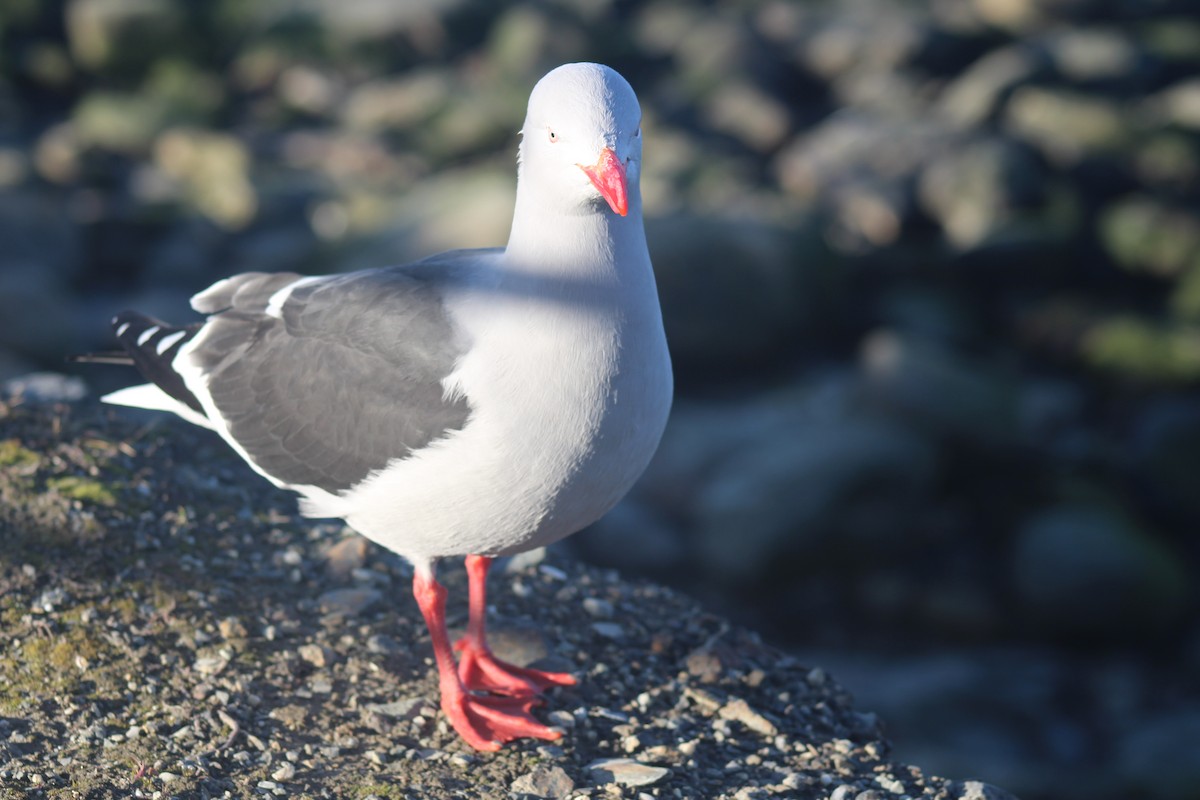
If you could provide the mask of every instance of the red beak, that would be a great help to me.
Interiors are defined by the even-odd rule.
[[[601,151],[599,159],[595,166],[579,165],[615,213],[624,217],[628,211],[627,184],[625,167],[611,148],[606,147]]]

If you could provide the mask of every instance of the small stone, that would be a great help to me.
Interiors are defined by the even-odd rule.
[[[276,781],[287,781],[292,779],[296,773],[296,769],[292,763],[285,761],[281,766],[271,773],[271,778]]]
[[[768,796],[764,791],[755,787],[743,787],[734,794],[734,800],[762,800]]]
[[[614,608],[611,602],[600,598],[588,597],[582,601],[584,611],[591,616],[602,619],[608,619],[612,617],[614,613]]]
[[[616,623],[604,622],[598,622],[592,624],[592,629],[599,635],[608,639],[618,640],[624,638],[624,630],[621,625]]]
[[[297,652],[301,659],[319,668],[330,666],[335,659],[335,655],[333,651],[326,647],[316,644],[305,644],[298,648]]]
[[[992,785],[978,781],[953,782],[947,787],[951,792],[950,797],[954,800],[1017,800],[1010,793]]]
[[[669,776],[671,772],[668,768],[644,764],[632,759],[613,758],[595,760],[586,767],[600,783],[616,783],[623,786],[637,787],[654,785]]]
[[[568,574],[559,568],[549,564],[541,564],[539,567],[539,572],[556,581],[566,581],[568,578]]]
[[[341,540],[328,548],[323,555],[326,570],[331,576],[343,580],[351,576],[354,570],[364,567],[368,550],[368,541],[360,536],[352,536]]]
[[[294,704],[272,709],[268,715],[271,719],[278,720],[291,730],[299,730],[307,724],[308,718],[308,710],[302,706]],[[186,727],[180,729],[179,733],[190,732],[190,728]]]
[[[706,714],[711,714],[717,711],[721,706],[721,701],[709,692],[691,687],[685,689],[685,696],[693,702],[700,710]]]
[[[219,632],[224,639],[243,638],[247,637],[248,633],[244,624],[236,617],[227,617],[219,621],[218,626]]]
[[[509,790],[520,797],[550,800],[563,800],[575,787],[574,782],[564,770],[559,767],[539,765],[529,773],[520,776],[513,781]]]
[[[555,726],[565,729],[571,729],[575,727],[576,722],[574,716],[569,712],[561,709],[550,712],[547,716],[550,723]]]
[[[367,750],[363,755],[366,760],[372,764],[379,766],[384,766],[387,762],[386,756],[375,750]]]
[[[903,794],[905,790],[903,783],[893,776],[885,774],[880,774],[875,777],[875,781],[880,787],[889,792],[895,794]]]
[[[426,701],[420,697],[411,697],[381,704],[371,704],[366,707],[367,711],[391,718],[398,719],[412,719],[419,715],[421,708]]]
[[[81,399],[88,394],[88,387],[80,378],[51,372],[39,372],[18,376],[3,383],[4,392],[28,402],[52,403],[57,402],[73,402]]]
[[[546,658],[550,653],[545,637],[540,629],[532,626],[496,626],[489,629],[489,643],[494,654],[499,658],[511,664],[524,667]]]
[[[829,800],[851,800],[857,795],[856,787],[850,784],[841,784],[829,796]]]
[[[67,594],[61,587],[55,587],[45,591],[36,598],[31,607],[34,612],[39,613],[50,613],[56,610],[57,606],[63,604],[67,599]]]
[[[358,616],[382,600],[382,595],[378,590],[361,588],[335,590],[324,593],[318,599],[318,605],[322,613],[334,616],[351,617]]]
[[[1029,141],[1040,149],[1054,162],[1060,165],[1073,163],[1084,155],[1115,151],[1127,145],[1132,137],[1129,114],[1115,101],[1095,95],[1025,85],[1014,93],[1006,106],[1005,119],[1008,127],[1015,136]]]
[[[778,732],[776,726],[763,716],[755,711],[742,699],[735,699],[722,707],[718,713],[721,718],[739,722],[758,734],[767,737],[774,737]]]
[[[368,638],[366,643],[368,651],[375,654],[386,655],[392,655],[401,652],[403,648],[393,639],[383,634],[375,634]]]
[[[504,571],[509,574],[515,574],[523,572],[542,563],[546,556],[546,551],[543,546],[542,548],[538,548],[518,554],[509,559],[504,568]]]
[[[170,783],[176,780],[179,776],[171,772],[165,771],[159,773],[157,777],[164,784]]]
[[[702,683],[713,683],[720,679],[723,671],[723,666],[719,657],[710,650],[702,648],[694,651],[687,656],[686,663],[687,670],[690,675],[696,678]]]
[[[193,669],[202,675],[215,675],[221,672],[229,664],[229,659],[218,656],[207,656],[196,659],[193,665]]]

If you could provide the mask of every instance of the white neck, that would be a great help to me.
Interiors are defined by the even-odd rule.
[[[619,217],[602,204],[576,206],[553,202],[554,198],[531,189],[528,179],[519,173],[513,222],[506,250],[506,260],[511,267],[544,275],[559,274],[564,277],[587,275],[594,278],[612,271],[618,263],[625,269],[649,269],[650,265],[643,224],[641,196],[636,184],[629,187],[629,209],[627,217]],[[622,283],[629,276],[618,276]]]

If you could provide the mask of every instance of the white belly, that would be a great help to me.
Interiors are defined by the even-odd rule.
[[[309,507],[309,513],[341,516],[359,532],[415,562],[470,553],[504,555],[547,544],[575,532],[602,516],[626,493],[647,466],[664,429],[671,401],[673,379],[655,296],[645,309],[563,313],[563,306],[481,296],[461,301],[459,314],[470,326],[486,327],[487,336],[477,338],[449,382],[472,401],[473,413],[465,428],[393,465],[344,497],[343,508]]]

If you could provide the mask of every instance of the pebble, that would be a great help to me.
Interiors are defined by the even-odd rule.
[[[574,715],[567,711],[559,709],[548,713],[547,718],[551,725],[569,730],[575,727],[576,723]]]
[[[903,794],[905,790],[903,783],[891,775],[881,774],[876,776],[876,783],[885,790],[894,794]]]
[[[31,605],[31,609],[38,613],[51,613],[55,611],[58,606],[66,602],[68,598],[67,594],[61,587],[55,587],[45,591],[37,597]]]
[[[517,574],[540,564],[545,560],[546,554],[546,549],[541,547],[515,555],[508,560],[504,567],[504,571],[509,574]]]
[[[849,784],[841,784],[829,796],[829,800],[853,800],[857,794],[857,788]]]
[[[510,791],[519,797],[552,800],[563,800],[575,787],[574,781],[561,767],[540,765],[530,772],[516,778],[510,785]]]
[[[966,781],[961,783],[954,783],[949,786],[952,793],[951,797],[955,800],[1016,800],[1016,798],[1008,792],[992,785],[979,781]]]
[[[306,644],[299,647],[297,652],[301,659],[308,663],[320,668],[326,667],[331,665],[335,659],[335,654],[331,649],[321,645],[315,644]]]
[[[744,700],[739,698],[731,701],[723,706],[718,713],[721,718],[738,722],[755,732],[765,737],[774,737],[778,732],[776,726],[759,713],[754,711]]]
[[[364,566],[368,550],[368,543],[366,539],[357,535],[352,535],[339,541],[328,548],[323,555],[326,569],[331,576],[343,580],[351,576],[353,571]]]
[[[567,573],[557,567],[547,564],[541,564],[539,567],[539,572],[557,581],[566,581],[568,577]]]
[[[386,717],[398,719],[412,719],[419,715],[421,708],[426,702],[426,698],[416,697],[409,697],[381,704],[371,704],[366,706],[366,710]]]
[[[721,708],[722,704],[719,699],[709,692],[691,687],[687,687],[684,692],[684,696],[693,702],[702,712],[710,714],[716,712]]]
[[[719,657],[707,648],[701,648],[689,654],[685,662],[688,674],[696,678],[703,683],[713,683],[719,680],[723,672],[723,666]]]
[[[368,638],[366,644],[369,653],[384,655],[391,655],[402,652],[403,648],[393,639],[383,634],[374,634]]]
[[[645,764],[632,759],[619,758],[597,759],[586,766],[586,770],[592,772],[599,783],[614,783],[624,786],[634,787],[654,785],[670,775],[671,769]]]
[[[368,588],[349,588],[329,591],[319,596],[317,600],[318,606],[323,614],[334,616],[353,617],[360,615],[378,603],[382,601],[382,595],[380,591]]]
[[[614,608],[612,603],[604,599],[592,597],[587,597],[582,601],[582,605],[585,612],[592,617],[603,619],[608,619],[612,617],[614,613]]]
[[[237,617],[227,617],[220,620],[218,624],[218,629],[222,637],[226,639],[241,638],[245,638],[248,634],[246,627]]]
[[[198,658],[193,664],[193,669],[202,675],[216,675],[225,669],[229,662],[229,659],[218,656],[207,656]]]
[[[605,622],[592,623],[592,629],[599,635],[605,638],[615,640],[622,639],[625,635],[623,627],[617,623]]]
[[[276,781],[286,781],[290,780],[295,776],[296,772],[295,766],[289,761],[285,761],[275,770],[271,774],[272,779]]]

